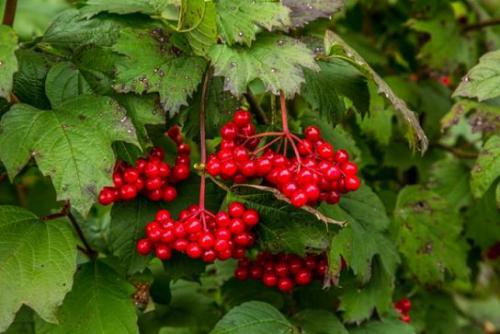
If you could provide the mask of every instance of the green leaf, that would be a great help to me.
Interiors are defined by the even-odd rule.
[[[470,178],[469,174],[470,172],[469,168],[460,160],[453,158],[446,158],[436,162],[436,163],[431,166],[431,175],[428,184],[431,189],[449,202],[452,207],[458,212],[463,207],[468,205],[471,201],[469,180]]]
[[[500,106],[489,104],[485,102],[481,103],[476,101],[463,99],[457,102],[451,109],[441,120],[441,131],[445,131],[459,123],[462,117],[469,116],[472,112],[472,115],[469,120],[469,124],[473,132],[491,133],[495,133],[500,126]],[[472,140],[466,137],[470,142],[474,140]]]
[[[120,92],[133,92],[139,94],[156,92],[160,93],[160,98],[163,109],[172,113],[176,113],[182,105],[187,105],[187,99],[197,88],[201,80],[207,64],[203,58],[186,55],[174,44],[170,36],[160,29],[148,30],[138,30],[124,29],[120,34],[119,40],[113,47],[114,51],[124,55],[121,61],[116,62],[117,74],[115,89]]]
[[[466,215],[465,224],[465,228],[466,236],[472,239],[474,243],[484,250],[495,244],[500,238],[500,212],[498,208],[498,202],[495,198],[495,190],[492,186],[481,199],[475,200],[472,202]]]
[[[5,333],[6,334],[35,334],[34,321],[34,313],[28,306],[23,306],[17,313],[15,319]]]
[[[13,89],[15,94],[20,101],[31,105],[38,108],[50,108],[50,103],[45,93],[45,80],[48,72],[56,58],[28,49],[19,49],[16,53],[19,64],[19,70],[14,75],[14,84]]]
[[[343,116],[346,108],[343,98],[345,97],[352,101],[358,112],[364,113],[368,110],[369,94],[366,80],[355,67],[341,60],[336,59],[332,59],[328,62],[322,61],[318,62],[320,69],[319,73],[311,70],[305,70],[306,84],[302,89],[302,95],[306,101],[332,124],[339,123]]]
[[[373,266],[371,277],[370,281],[365,285],[361,287],[354,277],[341,277],[340,305],[339,309],[343,311],[343,317],[346,322],[358,322],[370,318],[375,309],[380,316],[392,309],[392,295],[394,287],[393,273],[388,273],[383,269],[377,260]]]
[[[65,100],[80,96],[78,95],[92,94],[93,92],[88,83],[78,68],[73,64],[69,62],[61,62],[54,65],[48,72],[45,82],[45,86],[46,94],[53,108],[58,108]]]
[[[221,291],[222,297],[225,305],[229,307],[235,307],[245,302],[254,301],[259,301],[268,303],[279,309],[283,307],[284,303],[283,295],[278,291],[271,289],[264,289],[262,283],[255,280],[241,281],[233,277],[222,286]]]
[[[297,313],[293,316],[292,320],[300,329],[302,334],[349,334],[345,328],[339,320],[333,313],[323,310],[317,310],[307,309],[301,311]]]
[[[411,145],[416,147],[423,152],[428,148],[428,140],[415,115],[408,107],[404,101],[397,97],[389,86],[370,66],[359,54],[344,42],[341,37],[331,31],[327,30],[325,37],[325,49],[328,56],[335,58],[339,58],[349,62],[358,68],[366,77],[374,82],[378,88],[378,93],[385,97],[393,106],[407,124],[408,125],[407,134],[408,139]]]
[[[70,200],[73,207],[84,215],[88,212],[102,187],[112,184],[111,175],[115,161],[111,145],[115,141],[120,140],[136,144],[135,130],[132,124],[125,116],[125,112],[115,101],[106,97],[82,96],[64,102],[59,108],[52,110],[40,110],[24,104],[15,104],[0,122],[0,156],[12,180],[33,156],[43,174],[50,176],[58,196],[58,200]]]
[[[397,319],[386,319],[379,321],[370,321],[359,327],[351,330],[350,333],[355,334],[415,334],[416,332],[412,327]]]
[[[314,0],[310,1],[292,0],[283,0],[283,4],[291,9],[290,15],[293,27],[301,27],[319,18],[329,18],[336,12],[344,7],[344,0]]]
[[[184,2],[187,7],[187,17],[192,25],[193,25],[197,28],[191,29],[187,33],[187,39],[191,47],[196,55],[205,56],[208,54],[210,47],[217,42],[216,5],[211,1],[197,0],[195,1],[191,0],[189,1],[185,0]],[[199,13],[203,13],[201,22],[199,22],[201,14]]]
[[[97,334],[118,333],[138,333],[136,312],[132,297],[134,287],[124,280],[110,267],[101,261],[84,264],[77,272],[73,289],[67,296],[58,314],[59,324],[53,325],[41,322],[37,323],[37,333],[66,334],[64,333],[84,334],[93,333]]]
[[[254,1],[240,0],[219,0],[216,2],[217,10],[217,26],[220,34],[226,44],[231,45],[238,43],[250,46],[256,38],[256,34],[263,29],[270,31],[277,29],[284,30],[290,25],[289,13],[289,9],[276,0],[258,0]]]
[[[399,249],[405,258],[404,262],[411,274],[422,283],[438,283],[445,280],[445,274],[461,280],[467,280],[470,272],[466,264],[467,244],[460,236],[462,228],[462,223],[459,214],[454,212],[447,201],[434,192],[426,190],[419,186],[407,186],[399,193],[394,214],[395,218],[395,235]]]
[[[216,325],[210,334],[258,334],[271,333],[275,334],[294,333],[295,329],[283,315],[276,309],[272,306],[262,302],[253,301],[244,303],[230,310]]]
[[[459,96],[472,98],[476,98],[480,101],[482,101],[500,96],[500,50],[496,50],[488,53],[482,56],[479,61],[479,64],[473,67],[463,79],[453,94],[453,96]]]
[[[489,188],[500,175],[500,135],[494,135],[488,139],[481,150],[474,166],[471,172],[471,183],[470,183],[473,196],[477,198],[481,197]]]
[[[15,52],[18,47],[18,39],[14,30],[8,26],[0,25],[0,96],[9,99],[13,84],[13,75],[18,69],[18,64]]]
[[[438,291],[430,291],[426,292],[420,292],[411,298],[412,305],[411,316],[411,324],[421,332],[432,334],[441,334],[456,333],[458,332],[460,317],[453,299],[451,295]]]
[[[4,331],[14,319],[15,314],[23,304],[28,306],[36,312],[46,321],[58,322],[55,314],[58,306],[62,304],[65,295],[71,288],[76,267],[76,242],[69,223],[61,219],[44,222],[31,212],[21,208],[12,206],[0,206],[0,285],[2,289],[0,296],[0,331]]]
[[[440,2],[437,12],[433,14],[431,18],[424,20],[410,19],[408,24],[410,28],[416,31],[430,35],[430,39],[423,46],[416,57],[427,64],[432,68],[438,70],[446,70],[450,72],[456,68],[459,64],[470,65],[476,56],[477,48],[469,37],[464,34],[461,26],[455,16],[451,4],[447,2]]]
[[[337,206],[330,206],[324,205],[319,209],[330,217],[347,221],[347,226],[341,230],[332,238],[329,253],[329,270],[334,275],[338,275],[340,272],[341,256],[361,282],[365,283],[369,281],[372,273],[372,261],[377,254],[380,258],[382,265],[387,275],[393,277],[396,267],[399,262],[399,257],[390,240],[383,233],[390,223],[381,200],[364,184],[358,191],[345,195]]]
[[[232,48],[226,45],[216,45],[212,47],[209,55],[215,68],[214,75],[225,77],[225,89],[230,91],[234,96],[240,96],[244,93],[251,82],[259,78],[267,90],[277,95],[282,89],[288,98],[299,92],[301,84],[305,81],[302,67],[314,70],[319,70],[312,53],[305,45],[298,41],[286,36],[265,34],[261,36],[250,48],[236,47]]]
[[[82,11],[88,18],[102,12],[106,12],[118,14],[124,14],[141,13],[146,15],[163,17],[166,18],[170,18],[170,14],[177,11],[175,4],[176,4],[176,0],[87,0],[82,10]]]

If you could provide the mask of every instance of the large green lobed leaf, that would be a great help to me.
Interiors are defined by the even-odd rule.
[[[69,223],[61,219],[44,222],[31,212],[23,208],[11,206],[0,206],[0,286],[2,290],[0,297],[0,332],[4,331],[14,319],[15,313],[25,304],[34,310],[45,320],[53,323],[57,322],[56,311],[58,306],[62,304],[65,295],[71,289],[73,282],[73,275],[76,269],[76,242]]]

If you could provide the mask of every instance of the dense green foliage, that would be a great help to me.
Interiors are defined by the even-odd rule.
[[[0,333],[223,333],[456,334],[494,333],[500,331],[500,29],[500,3],[496,0],[317,0],[313,1],[273,0],[29,0],[19,1],[14,27],[0,26]],[[236,262],[231,260],[209,265],[177,255],[165,262],[136,254],[136,241],[144,236],[144,227],[161,207],[175,214],[198,201],[201,167],[193,166],[190,179],[177,185],[178,199],[162,205],[141,198],[107,207],[96,204],[100,189],[111,184],[113,167],[117,160],[132,162],[154,146],[161,146],[173,160],[173,145],[163,134],[172,124],[179,124],[192,149],[191,161],[200,161],[200,109],[206,110],[207,147],[211,152],[220,141],[219,129],[240,105],[254,113],[259,131],[280,130],[279,95],[281,90],[287,98],[290,130],[299,133],[307,126],[315,124],[335,147],[346,149],[359,166],[363,184],[358,191],[344,195],[338,205],[321,204],[318,208],[296,209],[263,187],[232,187],[207,180],[206,207],[214,211],[237,199],[261,214],[254,254],[261,250],[292,253],[327,252],[329,263],[327,279],[284,294],[254,281],[239,281],[232,277]],[[400,321],[393,303],[407,296],[412,302],[410,324]]]

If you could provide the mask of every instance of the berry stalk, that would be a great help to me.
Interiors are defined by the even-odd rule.
[[[205,166],[207,161],[206,150],[206,112],[205,114],[207,96],[209,84],[210,79],[212,71],[210,66],[205,75],[202,90],[201,100],[200,107],[200,141],[201,159],[201,163],[203,167],[201,173],[200,187],[199,196],[199,207],[200,215],[203,225],[204,230],[207,230],[205,215],[205,203],[206,181],[206,175]]]

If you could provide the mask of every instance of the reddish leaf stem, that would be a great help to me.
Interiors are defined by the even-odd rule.
[[[206,176],[205,166],[206,164],[206,123],[205,125],[206,118],[205,111],[209,84],[212,71],[210,66],[205,74],[202,90],[201,100],[200,107],[200,141],[201,159],[201,163],[203,166],[201,174],[199,197],[199,207],[200,217],[202,221],[204,229],[205,230],[207,229],[205,215],[207,211],[205,209]]]
[[[2,24],[4,25],[11,26],[12,28],[14,21],[16,12],[17,4],[17,0],[7,0],[4,9],[3,21]]]

